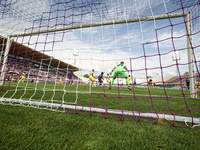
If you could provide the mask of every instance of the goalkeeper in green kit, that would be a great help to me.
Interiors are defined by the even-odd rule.
[[[114,81],[116,78],[118,74],[122,77],[126,78],[126,82],[128,86],[127,87],[130,91],[131,89],[129,79],[127,75],[124,71],[124,68],[128,73],[129,71],[126,67],[126,66],[122,60],[120,64],[119,64],[115,67],[114,67],[110,73],[110,76],[114,70],[114,73],[113,78],[109,86],[109,89],[111,89],[111,87],[114,82]]]

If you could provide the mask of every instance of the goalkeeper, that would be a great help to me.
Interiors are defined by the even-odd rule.
[[[122,60],[120,64],[119,64],[115,67],[114,67],[110,73],[110,76],[114,70],[113,80],[112,78],[112,80],[110,86],[109,84],[109,89],[111,89],[111,87],[114,82],[114,81],[116,78],[118,74],[122,77],[126,78],[127,87],[130,91],[131,90],[130,83],[129,79],[127,75],[124,71],[124,68],[128,73],[129,71],[123,61]]]

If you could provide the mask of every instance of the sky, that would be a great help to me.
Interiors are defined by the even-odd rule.
[[[93,68],[96,76],[102,72],[109,73],[120,61],[124,61],[128,69],[132,70],[130,74],[136,78],[146,78],[147,76],[158,77],[164,76],[165,77],[177,75],[177,62],[179,73],[182,74],[188,71],[187,59],[186,27],[183,18],[171,18],[169,19],[146,21],[141,21],[132,23],[114,24],[89,28],[83,28],[58,32],[47,33],[38,35],[15,38],[16,41],[58,59],[81,68],[82,71],[76,72],[81,75],[89,74]],[[48,30],[74,26],[82,24],[86,24],[103,23],[103,22],[125,20],[150,16],[154,16],[170,13],[181,13],[180,4],[178,0],[173,1],[159,0],[150,1],[140,0],[107,0],[101,1],[101,5],[99,5],[100,0],[92,3],[88,0],[85,0],[83,4],[81,0],[71,1],[57,0],[46,0],[42,1],[36,0],[26,0],[26,2],[20,0],[15,4],[11,4],[6,13],[2,14],[3,21],[0,25],[1,29],[0,32],[2,35],[32,32],[40,30]],[[179,51],[181,59],[177,61],[172,61],[172,51]],[[185,7],[190,4],[185,1]],[[76,51],[77,56],[73,55]]]

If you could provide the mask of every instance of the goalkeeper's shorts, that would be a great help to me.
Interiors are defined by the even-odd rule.
[[[121,77],[126,77],[128,75],[124,72],[117,71],[115,72],[114,73],[113,77],[116,78],[119,73]]]

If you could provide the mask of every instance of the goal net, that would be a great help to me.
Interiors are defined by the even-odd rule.
[[[56,111],[86,115],[90,115],[121,120],[139,121],[157,124],[186,127],[192,127],[200,125],[200,103],[199,99],[200,79],[199,69],[200,63],[200,2],[195,0],[79,0],[5,0],[0,2],[0,34],[1,74],[0,81],[1,85],[0,96],[0,101],[2,105],[23,106]],[[125,69],[120,72],[119,68]]]

